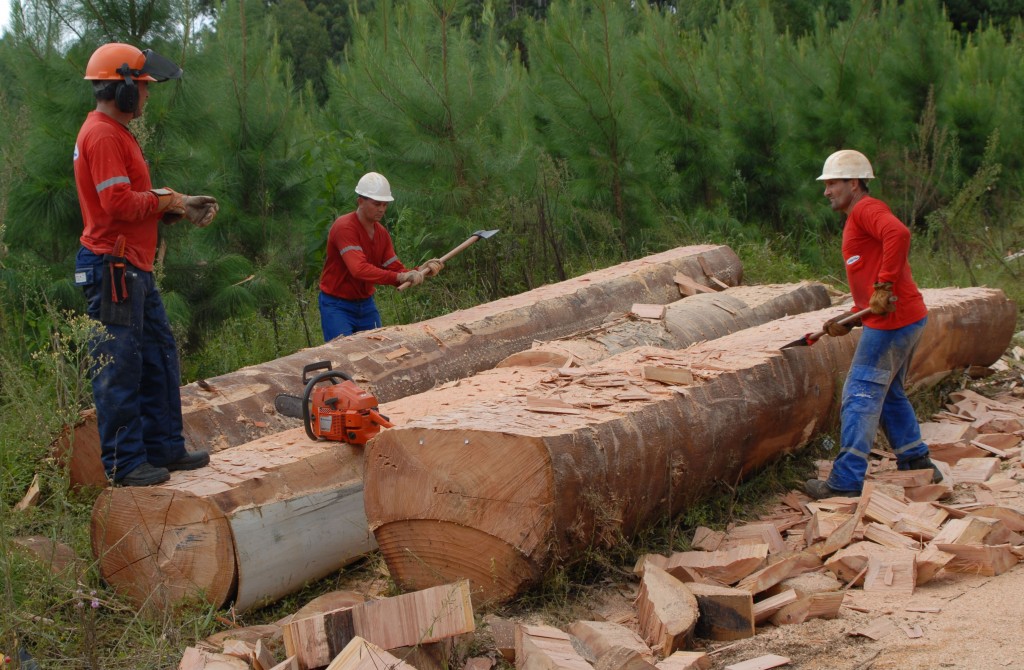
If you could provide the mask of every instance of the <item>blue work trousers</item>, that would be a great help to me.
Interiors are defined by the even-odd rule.
[[[381,327],[382,323],[380,314],[372,296],[365,299],[353,300],[344,299],[329,295],[321,291],[319,297],[319,303],[322,331],[326,343],[339,336],[348,336],[358,332],[370,330]]]
[[[927,321],[927,317],[896,330],[882,330],[864,327],[844,386],[842,399],[840,452],[834,463],[827,484],[836,491],[861,491],[867,470],[869,453],[872,448],[880,424],[895,455],[899,469],[905,469],[909,461],[929,454],[928,447],[922,442],[919,425],[913,408],[904,391],[904,381],[913,355]]]
[[[108,336],[94,339],[93,354],[101,366],[92,383],[101,448],[101,458],[108,477],[118,482],[144,462],[160,467],[179,460],[187,455],[182,432],[179,358],[169,321],[152,273],[140,270],[129,264],[126,269],[130,315],[130,325],[104,325]],[[101,257],[82,247],[76,256],[75,283],[82,286],[88,303],[88,315],[98,321],[100,317],[102,274],[106,269]]]

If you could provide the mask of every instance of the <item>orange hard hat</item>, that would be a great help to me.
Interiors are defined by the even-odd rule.
[[[88,62],[84,79],[89,80],[121,80],[130,76],[132,80],[157,82],[181,78],[182,69],[169,60],[150,50],[141,50],[131,45],[122,43],[109,43],[99,47],[92,55]]]

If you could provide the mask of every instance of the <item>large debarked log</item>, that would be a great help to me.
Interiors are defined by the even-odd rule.
[[[546,342],[537,342],[528,350],[513,354],[500,362],[497,367],[511,367],[529,365],[552,365],[557,367],[572,364],[589,364],[639,346],[656,346],[671,349],[681,348],[702,340],[709,340],[781,317],[826,308],[831,302],[827,290],[821,283],[805,283],[795,285],[761,285],[732,287],[720,292],[698,294],[666,305],[661,319],[637,319],[626,315],[581,334]]]
[[[107,489],[96,501],[92,521],[93,546],[102,577],[138,602],[155,600],[163,605],[199,595],[217,606],[233,601],[238,612],[287,594],[343,566],[376,545],[366,523],[361,488],[362,451],[343,445],[310,442],[300,427],[213,454],[209,468],[175,474],[169,483],[161,487]],[[828,303],[827,293],[821,284],[803,284],[732,288],[704,299],[689,297],[670,306],[674,323],[670,337],[656,324],[633,322],[614,327],[619,339],[639,341],[667,338],[681,346],[789,314],[808,311]],[[513,389],[542,394],[549,385],[550,370],[532,367],[494,369],[420,394],[381,404],[381,411],[398,425],[441,411],[503,395]]]
[[[300,394],[302,367],[326,359],[371,390],[382,403],[428,390],[434,386],[488,369],[511,354],[529,347],[533,341],[558,338],[599,325],[612,312],[627,312],[635,302],[663,304],[680,299],[680,291],[673,278],[679,271],[703,285],[712,285],[708,274],[728,285],[738,285],[742,279],[742,263],[729,246],[699,245],[675,249],[582,275],[576,278],[406,326],[394,326],[361,333],[204,381],[181,387],[185,439],[187,448],[221,450],[294,427],[296,422],[273,413],[274,397],[280,393]],[[105,486],[94,415],[90,414],[55,446],[58,453],[71,453],[70,471],[72,484]]]
[[[364,495],[367,517],[393,578],[403,587],[418,589],[467,577],[484,599],[506,600],[537,580],[552,566],[577,559],[591,546],[609,544],[632,534],[662,515],[678,513],[723,481],[731,484],[767,462],[801,446],[834,421],[842,377],[848,368],[859,334],[837,339],[825,337],[813,346],[779,351],[782,345],[821,326],[823,314],[813,313],[780,320],[680,351],[640,348],[601,362],[560,388],[561,414],[538,413],[559,409],[531,406],[528,398],[512,396],[413,421],[380,434],[367,447]],[[910,374],[915,379],[963,366],[991,364],[1006,350],[1015,326],[1016,306],[999,290],[976,288],[925,291],[930,317]],[[695,383],[672,388],[645,382],[637,370],[650,365],[691,371]],[[607,385],[626,378],[631,386]]]

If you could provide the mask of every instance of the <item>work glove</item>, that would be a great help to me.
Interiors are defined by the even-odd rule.
[[[157,212],[162,214],[161,221],[166,224],[172,224],[177,222],[184,216],[185,210],[185,196],[169,188],[165,188],[153,189],[149,191],[158,197],[158,205]]]
[[[161,221],[166,224],[173,224],[184,218],[190,221],[198,227],[205,227],[212,223],[219,209],[216,199],[211,196],[192,196],[179,193],[169,188],[165,187],[151,190],[158,198],[158,212],[162,213]]]
[[[822,330],[831,337],[839,337],[848,335],[855,326],[860,325],[860,321],[858,320],[844,324],[839,323],[839,321],[849,315],[841,315],[827,320],[823,325]]]
[[[184,201],[184,217],[190,221],[196,226],[202,228],[211,224],[219,211],[219,206],[215,197],[204,195],[197,196],[185,196]]]
[[[400,285],[407,282],[414,286],[421,284],[424,280],[424,273],[418,270],[410,270],[410,271],[399,273],[397,278]]]
[[[420,266],[419,270],[423,273],[424,277],[432,277],[437,275],[444,268],[444,264],[438,257],[433,259],[429,260]]]
[[[891,282],[874,283],[874,290],[869,301],[869,307],[872,313],[878,315],[894,312],[897,306],[892,302],[893,292],[893,286]]]

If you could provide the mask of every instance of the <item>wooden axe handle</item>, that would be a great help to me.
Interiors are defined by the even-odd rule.
[[[480,236],[474,234],[466,240],[443,256],[439,259],[442,263],[446,263],[450,259],[470,246],[478,240]],[[407,281],[398,286],[398,290],[402,291],[410,286],[412,283]]]

